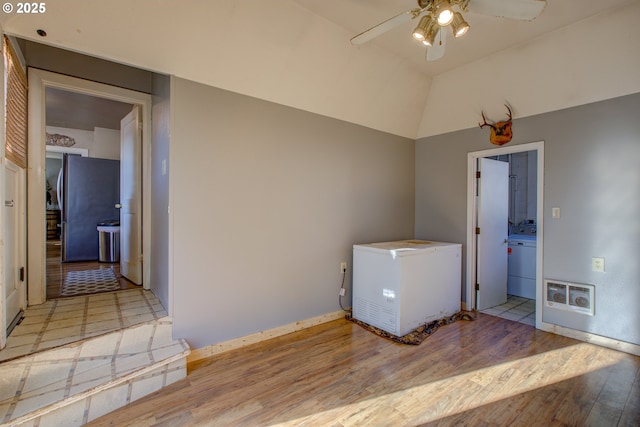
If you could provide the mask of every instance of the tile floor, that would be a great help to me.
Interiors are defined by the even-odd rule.
[[[190,350],[185,340],[172,340],[172,323],[169,317],[160,319],[76,343],[37,353],[2,363],[2,375],[0,379],[0,425],[80,425],[185,377],[186,373],[186,357]],[[72,423],[69,411],[73,412]]]
[[[66,344],[145,322],[152,321],[168,315],[152,292],[142,289],[132,289],[121,291],[50,300],[40,305],[28,307],[22,321],[13,331],[7,340],[7,346],[0,351],[0,361],[5,361],[36,352]]]
[[[535,300],[525,298],[512,295],[508,295],[507,303],[501,305],[492,307],[481,311],[483,313],[515,321],[533,326],[535,326]]]
[[[7,345],[0,353],[0,425],[80,425],[186,376],[186,356],[190,349],[184,340],[172,341],[172,323],[166,312],[152,292],[140,288],[98,294],[49,300],[44,304],[27,308],[22,321],[13,331],[7,340]]]

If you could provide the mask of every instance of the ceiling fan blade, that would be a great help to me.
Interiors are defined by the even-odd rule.
[[[426,61],[435,61],[443,57],[445,53],[446,47],[446,28],[440,28],[432,46],[426,48]]]
[[[541,14],[546,6],[546,0],[470,0],[469,5],[466,7],[469,12],[512,19],[529,21],[534,19]]]
[[[351,43],[355,45],[359,45],[365,43],[378,36],[394,28],[419,16],[425,9],[416,8],[404,12],[386,20],[363,32],[355,36],[350,39]]]

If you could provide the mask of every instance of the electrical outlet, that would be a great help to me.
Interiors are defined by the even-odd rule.
[[[341,273],[345,273],[347,270],[347,262],[341,262],[340,267],[340,271]]]
[[[344,288],[340,288],[339,295],[341,296],[345,296],[346,293],[346,289]]]

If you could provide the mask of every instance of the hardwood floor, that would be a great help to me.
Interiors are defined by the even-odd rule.
[[[140,288],[121,276],[119,263],[101,263],[97,261],[61,263],[61,246],[59,240],[47,240],[46,247],[47,260],[46,267],[47,299],[61,298],[61,289],[67,272],[100,269],[113,269],[116,277],[120,284],[120,289],[135,289]]]
[[[640,425],[640,357],[623,353],[537,330],[531,326],[479,313],[476,321],[460,321],[441,328],[419,346],[400,345],[378,337],[347,320],[339,320],[198,361],[190,365],[188,378],[96,420],[89,425],[148,426],[271,426],[275,425],[342,426],[490,425],[529,426],[636,426]]]

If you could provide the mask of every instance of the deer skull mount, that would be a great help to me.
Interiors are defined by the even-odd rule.
[[[482,113],[482,117],[485,123],[479,124],[480,128],[487,126],[491,127],[490,142],[496,145],[501,145],[505,144],[511,140],[513,135],[512,128],[512,114],[511,110],[509,106],[504,104],[508,111],[508,120],[504,121],[496,122],[492,124],[488,123],[487,122],[483,112]]]

